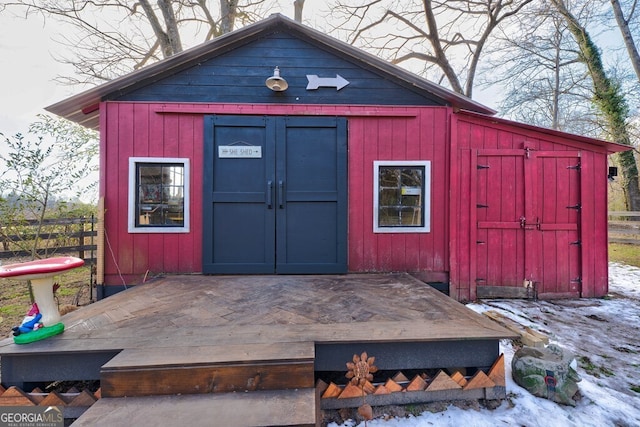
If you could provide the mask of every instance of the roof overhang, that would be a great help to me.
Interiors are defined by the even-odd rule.
[[[99,106],[102,101],[147,85],[208,59],[213,58],[264,34],[277,31],[287,31],[305,40],[330,50],[346,59],[359,63],[391,80],[399,81],[419,92],[423,91],[442,100],[452,107],[490,115],[496,114],[494,110],[473,100],[427,80],[364,51],[309,27],[278,14],[274,14],[269,18],[214,39],[143,68],[90,89],[46,107],[45,110],[89,128],[99,129]]]

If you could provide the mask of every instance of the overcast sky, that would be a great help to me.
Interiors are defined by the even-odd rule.
[[[36,114],[44,112],[43,108],[71,94],[73,89],[54,84],[53,78],[64,71],[63,66],[54,61],[51,54],[57,47],[51,39],[50,29],[35,19],[26,20],[10,16],[4,12],[0,16],[0,131],[6,135],[11,135],[20,131],[25,132],[28,124],[34,121]]]
[[[72,72],[71,68],[58,63],[53,58],[62,47],[53,41],[58,30],[51,22],[44,24],[43,19],[33,15],[26,20],[6,12],[0,13],[0,132],[10,136],[18,132],[26,132],[28,125],[36,120],[36,114],[45,113],[43,108],[81,91],[80,89],[58,84],[54,80],[57,75],[68,75]],[[325,0],[307,0],[305,4],[305,19],[311,18],[315,9],[326,4]],[[281,10],[274,10],[273,13],[278,12],[293,18],[293,0],[279,0],[282,5]]]

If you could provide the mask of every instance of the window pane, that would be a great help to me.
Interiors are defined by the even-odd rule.
[[[423,208],[425,201],[423,196],[424,192],[424,167],[383,166],[379,167],[378,227],[420,227],[424,226]]]
[[[416,187],[422,187],[422,169],[402,169],[401,181],[403,186]]]
[[[379,203],[382,206],[395,206],[401,202],[398,198],[398,191],[394,188],[380,188]]]
[[[152,226],[180,227],[184,226],[184,164],[137,164],[136,183],[138,194],[136,199],[138,204],[136,225],[141,227]]]
[[[391,187],[395,188],[399,185],[399,181],[400,175],[399,170],[394,168],[386,168],[382,167],[384,168],[380,168],[380,177],[379,182],[381,187]]]

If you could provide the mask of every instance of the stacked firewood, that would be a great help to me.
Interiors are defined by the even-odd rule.
[[[55,391],[46,393],[37,387],[30,392],[25,392],[18,387],[12,386],[6,389],[0,385],[0,406],[50,406],[87,408],[94,404],[101,396],[101,390],[99,389],[93,393],[86,389],[81,391],[72,388],[63,393]]]
[[[326,408],[355,407],[364,400],[374,405],[425,402],[442,400],[493,399],[504,398],[505,382],[504,355],[500,356],[486,373],[482,370],[477,370],[473,375],[467,376],[460,371],[455,371],[450,374],[441,369],[431,377],[425,373],[416,375],[410,380],[401,371],[385,381],[375,383],[367,381],[361,386],[350,383],[343,385],[338,385],[333,382],[326,383],[320,379],[316,385],[316,389],[321,399],[321,407]]]

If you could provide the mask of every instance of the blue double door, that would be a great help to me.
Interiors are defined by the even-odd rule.
[[[323,274],[343,273],[347,272],[347,124],[344,118],[316,117],[231,116],[205,116],[204,160],[203,273],[208,274]]]

